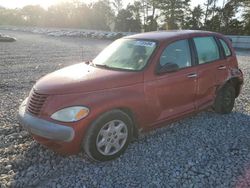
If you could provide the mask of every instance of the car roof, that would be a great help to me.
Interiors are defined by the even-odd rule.
[[[166,31],[157,31],[142,33],[137,34],[126,37],[124,38],[142,39],[155,40],[160,41],[172,38],[179,37],[183,37],[191,35],[193,36],[198,35],[218,35],[218,33],[211,32],[207,31],[197,30],[170,30]]]

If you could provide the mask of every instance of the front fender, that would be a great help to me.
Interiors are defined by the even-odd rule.
[[[128,109],[134,114],[134,117],[139,128],[147,123],[148,115],[149,108],[146,106],[144,94],[143,83],[134,85],[118,88],[96,91],[97,92],[82,93],[62,95],[56,95],[49,97],[50,101],[46,101],[46,105],[43,111],[43,116],[50,117],[54,112],[66,107],[77,105],[82,105],[88,107],[90,110],[90,112],[86,119],[89,123],[90,122],[94,121],[97,117],[104,113],[113,109],[119,109],[123,108]]]

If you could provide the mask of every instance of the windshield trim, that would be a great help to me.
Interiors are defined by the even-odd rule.
[[[128,72],[141,72],[143,71],[148,67],[149,63],[154,55],[155,55],[155,53],[159,47],[159,42],[158,40],[150,39],[136,38],[124,37],[119,39],[129,39],[133,40],[148,41],[155,42],[155,48],[152,52],[148,59],[143,68],[139,70],[127,69],[112,67],[102,67],[95,64],[93,63],[89,65],[96,67],[97,68],[99,68],[109,70],[120,71],[125,72],[123,71]],[[93,62],[93,61],[94,60],[90,61]],[[119,40],[118,38],[117,40]]]

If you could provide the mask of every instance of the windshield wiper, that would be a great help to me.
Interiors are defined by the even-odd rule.
[[[96,67],[98,67],[108,69],[113,69],[113,68],[105,64],[97,64],[91,63]]]
[[[91,66],[104,68],[108,69],[112,69],[113,68],[105,64],[96,64],[91,60],[90,60],[85,62],[86,64]]]
[[[110,68],[106,65],[100,64],[96,64],[91,60],[85,62],[86,64],[92,66],[97,67]]]
[[[91,61],[88,61],[88,65],[96,67],[98,67],[111,70],[126,71],[128,70],[125,69],[116,67],[112,67],[105,64],[96,64]]]

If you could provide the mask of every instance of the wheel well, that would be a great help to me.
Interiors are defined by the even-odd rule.
[[[234,86],[236,94],[235,92],[236,95],[236,99],[239,95],[240,93],[240,87],[242,83],[241,82],[238,78],[231,78],[231,79],[227,81],[227,83],[232,84]]]
[[[131,118],[133,126],[133,134],[134,138],[137,138],[139,133],[138,128],[137,121],[136,123],[136,118],[133,112],[128,108],[117,108],[120,110],[125,113]]]

